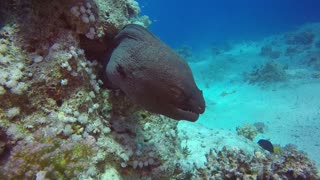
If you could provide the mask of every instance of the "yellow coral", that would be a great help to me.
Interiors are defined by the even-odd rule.
[[[58,115],[58,120],[62,121],[63,120],[65,119],[65,113],[63,112],[59,112]]]
[[[274,149],[273,147],[274,153],[279,154],[281,151],[281,146],[277,145],[274,145]]]

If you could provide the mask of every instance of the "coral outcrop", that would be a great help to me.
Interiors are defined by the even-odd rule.
[[[288,77],[286,71],[285,71],[287,67],[281,64],[274,61],[271,61],[266,63],[260,67],[257,68],[257,67],[249,73],[245,74],[245,80],[249,82],[251,84],[256,84],[265,85],[268,83],[279,82],[287,80]]]
[[[255,138],[259,131],[258,132],[258,128],[256,128],[256,126],[249,124],[244,124],[243,126],[239,127],[236,128],[237,134],[240,136],[242,136],[249,139],[249,140],[253,140]]]
[[[295,146],[290,145],[286,145],[282,150],[280,154],[266,154],[260,151],[255,151],[254,155],[251,155],[240,149],[232,149],[225,147],[220,151],[212,150],[206,156],[208,161],[207,166],[208,168],[201,171],[201,174],[204,179],[211,179],[209,178],[218,179],[314,179],[314,180],[318,178],[317,169],[314,163],[306,158],[306,155],[302,152],[298,151]]]

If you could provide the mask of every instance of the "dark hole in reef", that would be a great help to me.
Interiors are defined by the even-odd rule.
[[[285,173],[287,177],[292,177],[293,179],[294,175],[294,171],[293,170],[289,170]]]
[[[0,30],[9,20],[10,16],[12,16],[13,8],[13,2],[12,2],[9,0],[1,0],[0,7]]]
[[[10,152],[14,145],[13,143],[6,134],[4,130],[5,129],[0,128],[0,147],[1,145],[0,150],[1,148],[0,153],[0,166],[4,165],[4,164],[7,160],[5,159],[8,159],[10,154]],[[1,174],[0,177],[1,179]]]
[[[87,59],[92,60],[96,60],[103,67],[98,73],[98,78],[105,82],[103,85],[104,88],[111,88],[107,85],[109,84],[107,79],[103,70],[104,70],[108,62],[111,55],[113,48],[114,50],[113,41],[114,35],[108,35],[108,34],[102,39],[103,38],[96,40],[92,40],[88,38],[84,35],[79,35],[80,43],[80,48],[84,50],[85,55]]]
[[[60,99],[56,100],[56,103],[58,107],[61,107],[63,103],[64,102]]]
[[[106,36],[104,39],[100,39],[96,40],[94,39],[92,40],[88,38],[84,35],[79,35],[80,43],[80,47],[84,50],[86,58],[90,60],[96,60],[102,64],[106,61],[107,57],[111,54],[112,48],[112,43],[113,37]]]
[[[134,16],[135,14],[134,10],[128,6],[127,7],[129,16]]]
[[[63,22],[64,28],[70,30],[74,30],[70,24],[68,22],[65,14],[63,13],[59,16],[60,22]]]
[[[145,114],[141,114],[141,116],[143,119],[147,118],[147,115]]]
[[[4,13],[1,7],[0,12],[0,29],[5,25],[6,21],[5,11]]]

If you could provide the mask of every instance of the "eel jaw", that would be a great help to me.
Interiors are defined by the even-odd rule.
[[[177,120],[185,120],[189,121],[194,122],[200,117],[198,116],[204,112],[204,108],[201,108],[200,106],[196,108],[194,107],[192,108],[180,107],[171,104],[170,107],[170,108],[172,111],[172,112],[170,117]]]
[[[176,110],[179,115],[180,113],[181,119],[189,121],[194,122],[199,118],[199,114],[195,112],[187,110],[186,110],[179,108],[174,109]]]

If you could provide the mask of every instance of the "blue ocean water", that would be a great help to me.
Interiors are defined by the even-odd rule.
[[[316,0],[262,0],[258,1],[254,0],[201,0],[197,1],[185,0],[177,0],[173,1],[167,0],[138,0],[142,9],[142,14],[148,15],[153,22],[150,29],[164,41],[174,47],[180,46],[182,44],[187,44],[196,48],[207,44],[218,43],[226,41],[247,40],[254,40],[268,35],[286,31],[304,23],[319,21],[320,17],[320,1]]]

